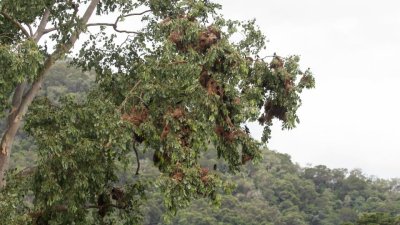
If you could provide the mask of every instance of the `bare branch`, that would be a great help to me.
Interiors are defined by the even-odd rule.
[[[138,13],[133,13],[120,16],[122,18],[123,17],[127,17],[141,15],[145,14],[152,11],[153,10],[145,10],[145,11]]]
[[[96,26],[109,26],[113,27],[114,30],[119,33],[137,34],[140,34],[140,32],[133,31],[123,30],[118,29],[116,23],[90,23],[92,24],[88,24],[87,27]]]
[[[58,28],[56,27],[52,27],[54,28],[49,28],[44,30],[42,34],[44,35],[45,34],[58,30]]]
[[[113,23],[91,23],[86,25],[87,27],[94,26],[115,26],[115,24]]]
[[[118,29],[118,24],[121,20],[122,19],[127,17],[134,16],[142,15],[146,13],[151,12],[151,10],[145,10],[145,11],[138,13],[134,13],[122,15],[118,16],[114,23],[93,23],[87,24],[87,27],[94,26],[109,26],[113,27],[114,30],[119,33],[125,33],[140,34],[140,32],[133,31],[123,30]]]
[[[82,23],[85,24],[87,23],[93,12],[97,5],[100,1],[101,0],[92,0],[89,6],[85,12],[82,18]]]
[[[33,38],[37,41],[42,37],[44,33],[43,33],[48,22],[48,20],[50,15],[50,11],[47,7],[46,9],[41,20],[37,29],[34,35],[33,34]]]
[[[122,46],[130,40],[131,37],[132,39],[132,36],[131,35],[127,35],[126,39],[119,45]]]
[[[1,11],[1,13],[0,14],[4,16],[4,17],[12,22],[15,26],[19,28],[26,37],[29,38],[31,37],[27,30],[23,27],[21,23],[20,23],[12,17],[7,13],[5,11]]]
[[[122,18],[126,18],[126,17],[142,15],[146,13],[151,12],[151,10],[147,10],[139,13],[134,13],[123,15],[118,16],[115,22],[113,23],[91,23],[86,25],[87,27],[98,26],[111,26],[116,32],[123,33],[127,33],[140,34],[140,32],[124,30],[118,29],[117,25],[121,20]],[[49,28],[44,30],[43,33],[44,34],[45,34],[49,33],[58,29],[57,27],[52,27],[54,28]]]

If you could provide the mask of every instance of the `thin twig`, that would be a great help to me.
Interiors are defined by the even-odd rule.
[[[123,15],[118,16],[115,22],[113,23],[90,23],[86,25],[86,27],[99,26],[111,26],[117,32],[121,33],[125,33],[140,34],[140,32],[133,31],[123,30],[118,29],[117,25],[119,21],[123,18],[127,17],[132,16],[142,15],[146,13],[151,12],[151,10],[147,10],[140,13],[135,13]],[[45,29],[42,34],[46,34],[57,30],[59,29],[57,27],[53,27],[51,28]]]
[[[133,38],[132,37],[131,35],[127,35],[126,39],[119,45],[122,46],[129,40],[129,38]]]
[[[262,60],[263,60],[267,58],[273,58],[278,56],[274,54],[275,55],[268,55],[261,58],[259,59]]]

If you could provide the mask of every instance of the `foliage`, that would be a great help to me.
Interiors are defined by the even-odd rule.
[[[246,123],[257,121],[264,126],[263,143],[269,139],[273,118],[281,120],[284,128],[293,128],[299,121],[295,111],[301,106],[300,94],[304,89],[314,87],[314,78],[309,70],[300,71],[298,56],[284,58],[274,54],[269,62],[260,56],[265,48],[265,38],[255,25],[255,21],[243,22],[226,20],[216,12],[221,6],[205,1],[190,0],[172,1],[125,1],[107,0],[97,4],[97,14],[106,14],[118,10],[127,15],[119,17],[112,27],[118,32],[116,23],[137,8],[146,7],[150,9],[146,15],[142,16],[143,28],[120,43],[102,27],[99,33],[91,35],[72,64],[88,72],[96,71],[96,87],[89,91],[86,97],[69,96],[57,97],[66,92],[59,86],[60,93],[37,98],[27,114],[25,129],[35,142],[37,154],[36,166],[32,176],[24,182],[17,182],[3,190],[2,208],[9,211],[17,201],[23,203],[15,218],[38,224],[136,224],[140,219],[140,210],[149,182],[161,190],[167,212],[174,213],[194,200],[206,197],[218,205],[221,199],[219,194],[230,189],[230,183],[222,179],[218,172],[200,164],[200,158],[212,145],[213,156],[226,162],[225,166],[229,172],[238,172],[245,162],[262,159],[261,143],[250,137]],[[88,30],[85,24],[77,15],[77,6],[74,2],[42,1],[29,12],[27,6],[19,2],[2,1],[0,5],[4,19],[9,14],[25,24],[33,23],[44,10],[51,12],[50,22],[57,28],[49,38],[57,43],[55,52],[50,56],[34,42],[29,49],[13,58],[12,54],[13,47],[31,43],[30,38],[5,44],[4,58],[12,60],[8,63],[16,68],[9,76],[21,73],[21,77],[3,78],[4,88],[1,99],[7,101],[13,89],[24,81],[29,83],[34,82],[32,88],[42,80],[47,68],[70,49],[80,32]],[[282,221],[289,224],[302,224],[303,215],[298,214],[300,208],[294,205],[301,201],[291,191],[297,186],[280,181],[275,184],[277,201],[282,205],[281,210],[287,211]],[[156,181],[131,173],[131,179],[122,179],[120,166],[139,165],[138,155],[153,151],[152,160],[160,173]],[[242,40],[235,42],[231,38],[238,33],[246,34]],[[20,190],[24,190],[31,201],[24,202],[25,195]],[[28,76],[28,66],[33,68],[32,77]],[[323,192],[324,198],[329,199],[332,194]],[[84,4],[92,1],[80,1]],[[296,169],[288,165],[291,171]]]
[[[2,213],[0,215],[0,220],[2,224],[16,225],[20,225],[29,224],[30,218],[29,214],[25,212],[27,212],[32,206],[30,195],[30,185],[32,182],[31,174],[22,171],[18,173],[14,170],[10,170],[8,178],[8,184],[5,188],[1,190],[0,195],[0,208]]]
[[[79,69],[68,66],[68,62],[64,61],[60,61],[55,64],[50,71],[48,76],[39,94],[39,96],[48,98],[53,104],[58,104],[60,97],[67,96],[73,96],[80,102],[84,101],[86,95],[90,89],[94,87],[94,83],[95,75],[92,73],[82,73]],[[13,159],[10,163],[10,168],[19,170],[35,166],[37,159],[36,147],[34,144],[34,139],[21,129],[16,137],[11,158]],[[5,125],[2,120],[0,123],[0,130],[3,130]]]
[[[356,224],[359,225],[384,225],[395,225],[400,224],[400,217],[393,217],[386,213],[367,213],[369,214],[364,214],[357,220]]]
[[[343,169],[332,169],[322,166],[303,168],[292,163],[289,156],[264,149],[264,160],[255,165],[249,164],[244,167],[241,173],[234,175],[223,172],[227,165],[222,160],[214,162],[215,154],[211,149],[202,158],[202,167],[212,168],[216,162],[218,174],[226,181],[232,180],[236,185],[231,195],[221,194],[220,207],[213,206],[204,199],[195,200],[187,208],[179,210],[176,216],[169,218],[172,224],[280,224],[285,225],[296,224],[339,224],[343,225],[370,224],[361,221],[374,222],[381,225],[383,220],[394,221],[400,212],[400,194],[398,190],[400,180],[384,180],[364,176],[359,178],[364,182],[363,193],[357,192],[356,188],[348,189],[346,183],[353,179],[349,175],[354,172]],[[166,209],[162,203],[162,194],[159,189],[154,186],[147,186],[147,201],[141,206],[144,221],[139,224],[165,224],[164,220]],[[141,157],[141,175],[150,179],[160,175],[154,170],[150,152]],[[309,178],[309,172],[306,176],[306,170],[320,171],[318,173],[330,177],[326,179],[329,183],[333,184],[335,180],[340,180],[339,184],[328,187],[318,182],[321,177]],[[129,165],[125,173],[129,175],[130,171],[135,170],[135,165]]]
[[[324,166],[319,166],[303,168],[292,163],[289,156],[272,151],[264,150],[264,160],[256,165],[249,164],[244,167],[241,173],[233,176],[226,173],[222,174],[222,179],[233,180],[236,185],[232,195],[222,195],[220,208],[211,207],[207,202],[202,199],[193,202],[188,208],[180,210],[172,220],[172,224],[270,224],[281,225],[304,224],[320,225],[353,224],[386,224],[395,224],[396,216],[400,214],[400,204],[399,179],[385,180],[360,175],[359,179],[363,184],[363,192],[358,192],[360,186],[354,186],[348,189],[348,184],[353,182],[355,173],[360,174],[359,170],[348,171],[344,169],[330,169]],[[165,209],[160,207],[158,193],[153,193],[149,198],[145,213],[145,224],[164,224],[161,218]],[[210,162],[214,157],[211,152],[204,156],[205,165],[212,166]],[[217,165],[218,170],[223,170],[224,164],[221,160]],[[320,182],[321,176],[331,185],[325,185]],[[316,176],[310,177],[310,170],[315,171]]]
[[[34,80],[37,73],[43,60],[43,57],[37,45],[31,40],[28,40],[21,43],[17,46],[4,45],[0,43],[0,75],[1,73],[0,82],[0,117],[5,116],[1,114],[9,107],[8,100],[16,85],[27,79],[30,81]]]
[[[23,165],[15,161],[15,167],[34,166],[34,170],[10,171],[7,187],[0,192],[0,222],[7,224],[51,223],[56,224],[139,224],[143,216],[145,224],[163,223],[161,214],[190,206],[169,219],[175,224],[399,224],[399,182],[368,178],[360,170],[330,169],[325,166],[302,168],[292,163],[289,156],[261,149],[260,144],[248,137],[245,122],[258,120],[266,127],[263,140],[267,141],[273,117],[282,120],[284,128],[293,128],[298,120],[295,113],[300,104],[299,94],[303,88],[313,88],[314,82],[309,71],[300,72],[296,56],[285,58],[274,55],[271,62],[265,62],[259,55],[264,46],[264,38],[252,21],[245,23],[225,20],[214,12],[219,6],[201,1],[138,1],[152,10],[152,15],[143,17],[144,27],[141,33],[120,45],[114,44],[115,36],[107,36],[104,30],[91,36],[91,40],[85,44],[78,58],[74,58],[74,64],[88,71],[84,76],[72,68],[63,81],[65,64],[55,64],[54,79],[46,79],[41,98],[34,103],[26,122],[26,129],[37,146],[28,155],[25,148],[34,146],[26,134],[20,135],[17,153],[26,158]],[[2,68],[0,81],[2,113],[6,107],[15,86],[23,81],[34,81],[47,53],[33,41],[22,39],[23,35],[3,14],[0,18],[0,63]],[[34,5],[2,0],[0,6],[23,23],[32,23],[50,1],[38,1]],[[55,40],[63,41],[77,29],[86,29],[78,26],[71,30],[71,24],[63,23],[64,29],[51,37]],[[98,14],[117,10],[116,1],[102,1],[97,10]],[[62,21],[73,15],[60,3],[53,10],[60,13]],[[232,175],[225,172],[238,172],[242,165],[252,159],[263,159],[258,165],[248,164],[241,174]],[[138,176],[131,172],[137,167],[134,151],[139,151],[142,165]],[[96,71],[96,87],[89,92],[91,69]],[[230,41],[235,32],[245,33],[245,38],[238,42]],[[230,179],[237,183],[232,195],[222,195],[223,191],[230,190]],[[127,3],[120,6],[119,10],[126,12],[138,5]],[[222,208],[214,208],[202,197],[209,197]],[[25,164],[30,157],[37,158],[34,162]],[[64,97],[69,91],[76,94]],[[144,204],[145,194],[149,201]]]

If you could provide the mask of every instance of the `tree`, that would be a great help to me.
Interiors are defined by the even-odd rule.
[[[205,1],[190,0],[172,1],[152,0],[130,1],[104,0],[55,2],[43,1],[37,10],[31,10],[29,20],[22,16],[28,12],[28,5],[19,5],[19,1],[1,1],[3,23],[17,27],[11,42],[9,37],[1,45],[6,49],[4,55],[16,69],[9,77],[16,74],[23,74],[14,80],[4,79],[4,102],[15,88],[9,121],[2,143],[2,168],[6,168],[13,136],[51,66],[70,51],[80,34],[90,26],[101,26],[100,32],[91,35],[72,62],[75,66],[96,72],[97,88],[91,91],[85,100],[78,101],[72,97],[63,97],[57,105],[44,97],[38,98],[30,108],[26,121],[26,131],[34,137],[38,150],[37,167],[26,177],[19,173],[9,176],[9,183],[3,191],[5,198],[26,195],[33,199],[33,206],[27,206],[21,196],[10,203],[21,202],[18,206],[7,204],[3,207],[7,209],[18,207],[5,221],[33,221],[38,224],[47,223],[72,223],[81,224],[111,222],[131,224],[140,221],[140,205],[149,179],[140,175],[139,154],[145,151],[154,151],[153,162],[161,173],[157,182],[163,192],[165,207],[173,212],[197,198],[208,197],[218,204],[218,192],[228,187],[211,168],[202,167],[199,163],[199,155],[211,146],[227,164],[230,171],[237,171],[248,161],[260,158],[260,143],[251,138],[245,123],[258,120],[264,127],[263,142],[268,140],[272,123],[274,118],[281,120],[284,128],[294,128],[298,120],[296,112],[301,103],[299,95],[304,88],[313,88],[314,79],[309,70],[303,72],[299,68],[297,55],[285,58],[275,54],[269,57],[261,57],[265,44],[265,38],[257,28],[254,21],[244,22],[226,20],[216,12],[221,6]],[[117,23],[129,16],[142,16],[143,29],[137,31],[120,30]],[[122,13],[114,23],[100,23],[88,24],[89,17],[95,9],[98,14],[107,14],[117,10]],[[57,32],[50,37],[57,42],[56,50],[50,54],[38,45],[38,38],[50,31]],[[120,163],[127,165],[136,163],[137,167],[129,180],[121,179]],[[133,34],[126,36],[124,41],[118,44],[117,35],[106,32],[106,27],[112,27],[115,32]],[[41,20],[34,35],[25,30],[41,15]],[[77,13],[82,4],[89,4],[82,18]],[[244,39],[233,42],[231,37],[239,32],[244,34]],[[30,67],[37,71],[31,76],[24,76]],[[49,20],[55,28],[45,28]],[[145,8],[141,14],[132,12]],[[29,86],[25,95],[23,90]]]
[[[52,0],[22,1],[1,0],[0,3],[0,62],[2,70],[0,99],[1,105],[0,112],[3,113],[8,108],[7,124],[1,140],[0,163],[0,187],[4,185],[3,182],[4,174],[7,168],[13,141],[23,118],[34,98],[37,94],[51,66],[58,60],[71,50],[81,33],[85,27],[94,10],[109,12],[109,7],[112,1],[107,1],[104,11],[100,5],[100,0],[82,1],[79,4],[72,1],[61,2]],[[45,35],[53,32],[49,39],[56,42],[55,50],[49,55],[46,50],[47,46],[38,44]],[[88,4],[86,10],[82,16],[78,16],[78,12],[82,4]],[[8,100],[10,95],[12,95],[12,100],[10,104]],[[49,28],[47,24],[51,24],[54,26]],[[33,33],[33,28],[37,29]]]

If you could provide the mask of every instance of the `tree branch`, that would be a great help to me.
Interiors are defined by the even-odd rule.
[[[49,28],[44,30],[42,34],[43,35],[57,30],[59,28],[56,27],[52,27],[54,28]]]
[[[8,120],[8,125],[11,125],[13,120],[15,119],[15,114],[21,103],[22,99],[27,83],[25,81],[20,84],[16,85],[18,86],[16,87],[13,95],[11,108],[9,118],[8,116],[9,122]]]
[[[135,153],[137,161],[137,166],[135,175],[139,175],[140,165],[140,161],[139,157],[138,152],[134,143],[133,144],[133,149]]]
[[[148,9],[150,10],[146,10],[142,12],[138,13],[133,13],[120,16],[119,15],[120,18],[124,17],[135,16],[142,15],[152,11],[153,10]]]
[[[140,32],[124,30],[121,30],[117,28],[117,24],[115,23],[90,23],[92,24],[88,24],[87,27],[96,26],[109,26],[113,27],[114,30],[119,33],[136,34],[140,34]]]
[[[151,12],[151,10],[145,10],[145,11],[138,13],[134,13],[123,15],[118,16],[114,23],[93,23],[87,24],[87,27],[94,26],[109,26],[113,27],[114,30],[119,33],[127,33],[140,34],[140,32],[133,31],[123,30],[118,29],[118,24],[122,18],[126,18],[126,17],[142,15],[146,13]]]
[[[28,27],[31,38],[33,36],[33,32],[32,28],[30,24],[26,24],[27,28]]]
[[[20,106],[18,105],[20,105],[23,94],[26,87],[26,82],[21,82],[23,83],[18,84],[14,92],[14,94],[12,100],[12,105],[13,109],[14,107],[16,108]]]
[[[50,15],[50,9],[46,8],[46,9],[41,20],[37,29],[34,35],[33,36],[34,40],[37,41],[43,36],[45,28],[48,22],[48,19]]]
[[[7,13],[5,11],[1,11],[1,13],[0,14],[4,16],[4,17],[12,22],[15,26],[19,28],[26,37],[29,38],[31,37],[27,30],[23,27],[21,23],[20,23],[12,17]]]

